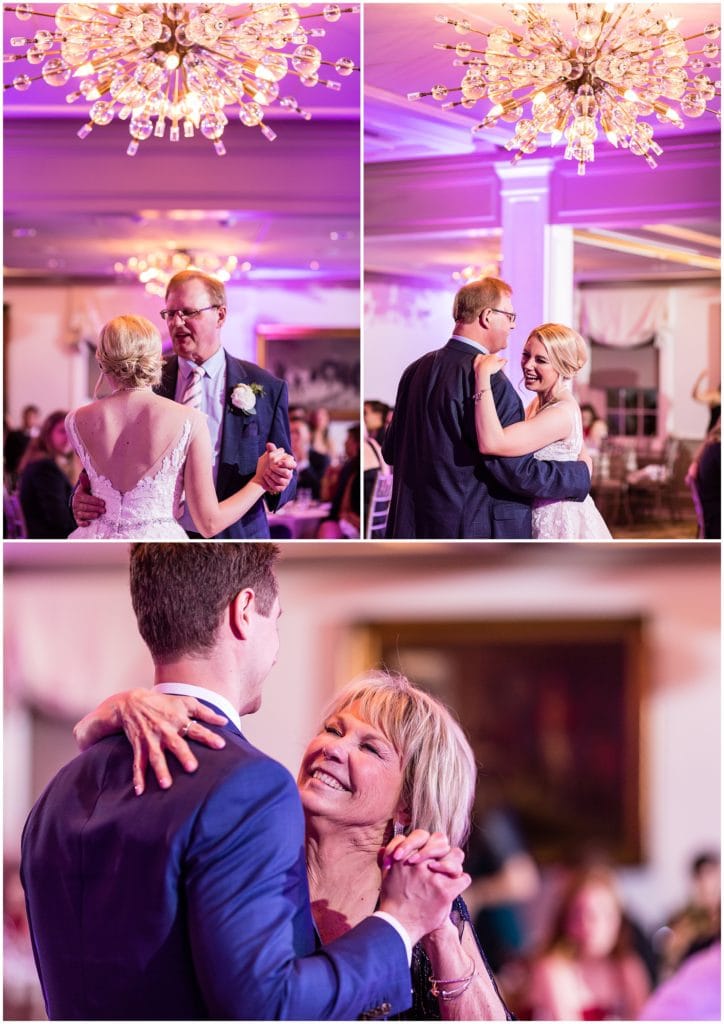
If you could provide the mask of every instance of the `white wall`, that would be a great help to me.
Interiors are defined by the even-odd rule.
[[[455,287],[437,289],[377,277],[366,282],[364,293],[364,377],[363,396],[394,404],[398,382],[404,368],[421,355],[446,343],[453,328],[451,310]],[[697,376],[703,369],[709,368],[715,386],[720,374],[721,307],[718,287],[712,283],[664,285],[667,291],[670,320],[666,346],[660,355],[660,389],[663,397],[669,435],[684,438],[703,438],[708,420],[707,409],[690,397]],[[509,365],[506,371],[516,387],[519,382],[518,365]],[[582,391],[582,401],[589,397]],[[589,375],[584,371],[581,382]]]
[[[164,326],[158,315],[164,300],[148,295],[140,286],[24,285],[8,283],[4,291],[4,300],[9,308],[9,328],[6,340],[8,413],[13,424],[17,424],[22,406],[32,402],[39,406],[43,416],[56,409],[72,408],[86,400],[86,353],[76,349],[73,344],[87,338],[95,340],[103,323],[120,313],[134,313],[145,316],[158,325],[164,338]],[[355,286],[276,283],[229,284],[228,288],[229,314],[222,336],[224,346],[235,356],[257,362],[255,339],[257,324],[268,323],[328,327],[358,327],[360,315],[359,291]]]
[[[687,862],[692,853],[720,843],[720,554],[718,545],[482,545],[388,545],[371,552],[368,545],[286,545],[279,571],[283,609],[280,658],[267,683],[262,710],[244,723],[248,737],[295,772],[304,748],[333,689],[366,664],[355,627],[367,621],[458,618],[514,621],[532,617],[642,617],[647,625],[649,691],[643,707],[642,787],[645,865],[621,873],[626,896],[642,922],[653,925],[684,898]],[[5,545],[6,687],[5,748],[5,842],[13,849],[27,809],[31,750],[23,707],[27,697],[54,699],[73,720],[114,689],[150,683],[152,665],[136,633],[128,595],[125,544],[24,544]]]

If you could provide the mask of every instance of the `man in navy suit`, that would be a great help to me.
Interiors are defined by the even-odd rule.
[[[169,282],[166,294],[166,307],[162,312],[173,344],[174,354],[165,361],[158,393],[165,397],[194,405],[206,414],[212,441],[216,492],[219,500],[230,497],[254,476],[258,459],[268,445],[291,452],[287,384],[254,364],[231,356],[221,347],[221,330],[227,317],[227,298],[222,281],[200,271],[188,270],[176,274]],[[264,501],[274,511],[293,497],[297,485],[291,457],[286,465],[271,469],[265,482],[269,488]],[[217,537],[239,539],[270,537],[264,502],[260,498],[241,519]],[[91,495],[87,486],[80,485],[73,498],[73,512],[79,525],[103,513],[105,503]],[[187,510],[180,521],[191,537],[200,536]],[[201,372],[200,381],[193,387],[193,372]]]
[[[444,921],[453,899],[471,880],[460,869],[447,875],[420,865],[394,863],[384,875],[378,911],[325,948],[316,945],[306,877],[303,816],[295,782],[285,769],[251,745],[241,732],[241,716],[259,710],[263,683],[277,656],[280,607],[273,567],[278,550],[270,544],[134,544],[131,555],[131,595],[141,634],[153,655],[157,688],[189,697],[194,717],[180,733],[193,739],[202,717],[224,741],[220,750],[194,744],[200,770],[189,775],[177,766],[166,787],[151,778],[142,801],[131,790],[128,742],[122,733],[105,737],[65,766],[52,780],[32,810],[23,832],[21,869],[35,956],[50,1019],[375,1019],[410,1007],[410,945]]]
[[[474,421],[475,383],[473,363],[477,354],[504,350],[515,321],[511,286],[496,278],[485,278],[465,285],[458,291],[453,305],[454,333],[446,345],[419,358],[404,371],[398,389],[393,418],[383,445],[384,460],[393,466],[393,492],[386,536],[396,538],[477,538],[526,539],[531,537],[531,503],[534,498],[583,501],[590,488],[590,473],[585,462],[548,462],[536,460],[533,455],[502,458],[479,454]],[[507,378],[501,371],[491,378],[496,407],[502,426],[524,419],[523,404]]]

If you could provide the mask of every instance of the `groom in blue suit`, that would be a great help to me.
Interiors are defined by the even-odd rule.
[[[291,453],[287,384],[253,363],[233,357],[221,347],[221,330],[227,318],[227,297],[223,282],[196,269],[176,273],[167,286],[166,307],[161,313],[167,325],[175,353],[165,361],[158,393],[167,398],[195,406],[205,413],[211,437],[215,488],[220,501],[240,490],[254,475],[258,459],[270,445]],[[268,488],[265,498],[256,502],[241,519],[219,534],[219,538],[246,539],[269,538],[269,529],[264,504],[274,511],[293,497],[296,489],[296,476],[291,456],[287,464],[270,470],[265,482]],[[89,486],[81,484],[74,494],[73,511],[79,525],[103,513],[105,503],[91,495]],[[180,521],[191,537],[200,537],[187,510]]]
[[[194,744],[200,770],[189,775],[178,767],[170,789],[151,780],[141,801],[131,792],[129,746],[124,734],[107,736],[69,763],[52,780],[32,810],[23,832],[21,868],[34,952],[50,1019],[260,1019],[377,1019],[410,1007],[410,945],[446,920],[452,899],[469,883],[469,876],[449,877],[420,865],[393,864],[383,879],[378,912],[324,948],[316,943],[306,877],[303,816],[295,782],[283,767],[252,746],[241,731],[241,717],[259,710],[263,681],[277,658],[280,607],[273,567],[278,550],[269,544],[134,544],[131,555],[131,595],[141,634],[152,652],[158,689],[196,699],[188,703],[195,717],[213,723],[224,748],[215,750]],[[193,718],[180,733],[186,738],[203,727]]]
[[[393,468],[393,492],[387,528],[387,537],[444,539],[471,538],[529,539],[531,535],[531,503],[534,498],[582,502],[590,488],[590,474],[585,462],[543,462],[530,455],[515,457],[482,456],[478,450],[474,413],[476,397],[473,364],[477,354],[504,350],[515,321],[511,286],[496,278],[486,278],[464,285],[456,295],[453,308],[454,334],[444,347],[420,357],[404,371],[398,389],[393,418],[383,444],[383,457]],[[507,377],[500,371],[490,379],[496,406],[502,427],[524,419],[522,402]]]

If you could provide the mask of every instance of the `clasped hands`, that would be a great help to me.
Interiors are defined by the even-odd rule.
[[[265,451],[258,461],[254,480],[268,492],[272,494],[279,494],[288,486],[292,479],[293,472],[296,467],[296,462],[292,455],[288,453],[282,448],[276,447],[272,442],[267,442]]]

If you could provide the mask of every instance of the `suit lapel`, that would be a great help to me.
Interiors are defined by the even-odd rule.
[[[161,396],[174,400],[178,375],[178,359],[176,355],[171,355],[163,362],[161,382],[155,390]]]
[[[240,431],[236,430],[237,424],[237,416],[232,410],[230,398],[234,387],[238,384],[247,382],[248,376],[241,362],[229,356],[228,352],[224,351],[226,366],[224,392],[224,407],[222,421],[221,462],[236,464],[239,454],[234,450],[238,445]]]

